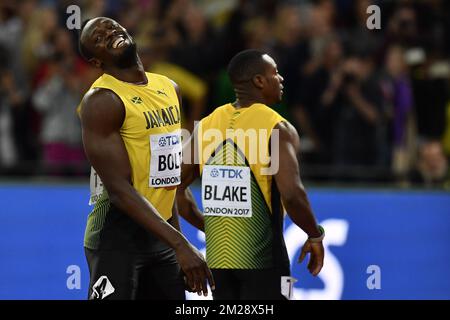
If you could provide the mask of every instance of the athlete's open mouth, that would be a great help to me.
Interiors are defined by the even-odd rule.
[[[120,32],[121,33],[116,33],[111,36],[110,37],[109,43],[108,47],[114,49],[122,47],[125,45],[127,38],[127,37],[124,33]]]
[[[112,48],[119,48],[123,46],[125,42],[125,37],[121,35],[115,39],[112,44]]]

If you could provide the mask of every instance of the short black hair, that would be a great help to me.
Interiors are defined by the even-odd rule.
[[[90,50],[83,45],[81,41],[81,37],[83,30],[86,25],[91,19],[88,19],[83,22],[79,31],[78,38],[78,47],[80,55],[87,61],[88,61],[94,57],[94,56]]]
[[[265,65],[264,65],[262,57],[267,53],[263,51],[255,49],[249,49],[240,52],[234,56],[231,60],[228,65],[227,72],[230,79],[233,84],[234,84],[251,80],[254,75],[259,74],[263,74]]]

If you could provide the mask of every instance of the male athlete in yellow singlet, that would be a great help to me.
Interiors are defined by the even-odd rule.
[[[203,257],[180,233],[176,213],[173,209],[176,187],[180,182],[181,147],[180,126],[180,103],[177,85],[164,76],[145,72],[136,51],[136,45],[125,29],[112,19],[101,17],[86,21],[80,33],[80,53],[94,66],[102,69],[104,74],[94,82],[82,101],[80,111],[84,148],[93,169],[91,176],[91,201],[95,206],[88,218],[84,244],[90,272],[89,299],[185,299],[182,270],[190,288],[199,293],[207,294],[207,281],[214,283]]]
[[[298,159],[299,147],[299,137],[292,125],[268,106],[280,102],[282,95],[282,78],[273,59],[269,55],[257,50],[247,50],[236,55],[229,63],[228,73],[236,94],[236,102],[219,107],[200,122],[184,150],[186,158],[182,167],[182,184],[178,189],[178,204],[180,212],[190,223],[205,231],[206,237],[206,258],[216,283],[216,289],[213,293],[214,299],[287,299],[292,291],[292,281],[290,277],[290,265],[283,237],[283,206],[295,223],[310,236],[301,250],[300,261],[310,252],[308,268],[313,275],[317,275],[322,268],[324,256],[323,239],[324,231],[316,222],[300,179]],[[186,188],[197,176],[201,176],[202,188],[203,216],[192,203],[192,196]]]

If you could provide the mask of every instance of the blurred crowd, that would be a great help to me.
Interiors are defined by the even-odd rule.
[[[234,100],[234,94],[226,74],[226,65],[234,54],[246,48],[259,48],[267,51],[276,59],[280,74],[284,77],[285,95],[276,110],[296,126],[302,139],[301,167],[304,178],[315,181],[342,182],[394,182],[403,185],[415,184],[430,187],[450,187],[448,162],[450,154],[449,45],[450,2],[443,0],[414,1],[324,0],[138,0],[121,1],[111,0],[73,1],[1,0],[0,5],[0,175],[38,175],[81,176],[88,174],[88,166],[82,147],[79,121],[75,112],[80,99],[100,73],[80,59],[77,48],[77,31],[68,29],[66,8],[74,3],[81,8],[81,21],[98,16],[109,16],[122,24],[136,40],[142,61],[147,70],[167,75],[180,85],[183,95],[185,127],[192,128],[194,122],[220,105]],[[367,28],[367,7],[374,4],[380,8],[380,30]]]

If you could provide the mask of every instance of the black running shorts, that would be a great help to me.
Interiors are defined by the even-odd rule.
[[[121,300],[138,299],[161,300],[185,300],[185,286],[181,271],[176,259],[174,250],[170,248],[162,251],[145,253],[130,253],[125,251],[105,250],[94,250],[85,248],[85,253],[89,267],[90,279],[88,299],[108,299]]]
[[[213,269],[211,270],[215,280],[216,288],[213,292],[213,300],[287,300],[281,293],[281,277],[290,275],[289,269],[279,269],[271,268],[269,269]]]

